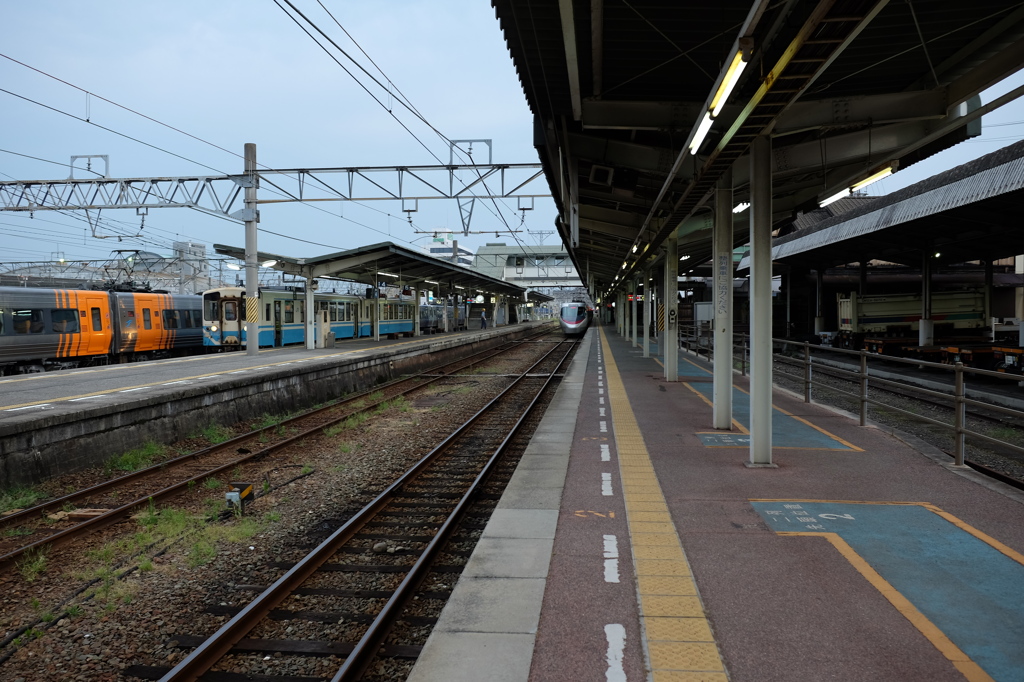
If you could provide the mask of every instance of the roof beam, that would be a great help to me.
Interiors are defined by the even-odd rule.
[[[701,110],[701,104],[696,102],[616,101],[607,101],[587,99],[582,102],[582,125],[585,129],[639,130],[664,131],[689,131]]]
[[[898,93],[795,102],[778,118],[772,132],[777,141],[780,136],[828,127],[873,125],[877,126],[898,122],[940,119],[946,117],[948,106],[946,91],[936,90]]]
[[[571,101],[574,120],[580,121],[582,113],[577,48],[575,37],[575,27],[572,0],[559,0],[559,10],[565,54]]]

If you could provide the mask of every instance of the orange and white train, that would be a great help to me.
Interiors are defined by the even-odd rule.
[[[28,373],[101,364],[147,360],[203,352],[202,297],[197,295],[178,295],[165,293],[0,287],[0,375]]]

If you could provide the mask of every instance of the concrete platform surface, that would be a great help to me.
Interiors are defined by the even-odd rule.
[[[734,427],[729,433],[712,429],[710,366],[697,360],[680,360],[680,382],[664,382],[662,368],[611,328],[592,328],[510,487],[484,533],[485,543],[469,564],[410,678],[416,682],[448,680],[631,680],[678,681],[961,680],[1024,681],[1024,494],[952,465],[950,458],[925,446],[914,449],[886,433],[778,390],[773,397],[773,468],[749,468],[746,378],[734,375]]]

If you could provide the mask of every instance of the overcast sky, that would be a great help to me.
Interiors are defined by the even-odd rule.
[[[145,3],[109,0],[87,4],[62,0],[4,3],[5,37],[0,53],[67,82],[69,86],[2,57],[0,62],[0,118],[0,180],[67,178],[70,155],[108,154],[113,178],[241,173],[243,144],[257,143],[259,164],[279,168],[435,164],[434,155],[448,162],[448,144],[376,86],[368,86],[430,150],[424,148],[270,0]],[[485,0],[380,0],[373,2],[323,0],[334,16],[431,124],[450,139],[492,138],[496,163],[537,162],[532,143],[532,119],[492,9]],[[420,246],[432,239],[415,231],[461,231],[458,206],[452,201],[420,202],[411,227],[401,206],[393,202],[262,206],[260,249],[300,258],[387,240]],[[174,240],[244,245],[242,226],[188,209],[161,209],[147,215],[142,238],[94,239],[82,215],[49,212],[0,214],[0,262],[48,260],[59,251],[69,260],[103,259],[115,248],[140,248],[168,254]],[[1024,134],[1024,110],[1018,103],[987,117],[984,137],[961,145],[873,186],[872,193],[890,192],[1021,139]],[[512,201],[498,206],[477,202],[472,229],[487,230],[519,227],[523,216]],[[315,0],[291,0],[368,70],[376,71]],[[547,198],[526,214],[519,240],[532,245],[553,229],[554,204]],[[99,235],[136,234],[141,220],[131,211],[106,211]],[[223,151],[104,102],[101,96],[229,151]],[[487,241],[513,242],[512,236],[488,234],[459,239],[473,250]]]

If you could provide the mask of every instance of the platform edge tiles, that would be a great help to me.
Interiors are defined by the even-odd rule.
[[[411,682],[477,682],[485,669],[488,682],[525,682],[529,676],[574,433],[592,341],[591,330],[581,344],[508,485],[407,680]]]
[[[728,677],[676,528],[671,518],[663,493],[630,403],[607,338],[601,328],[601,340],[607,373],[608,394],[637,584],[637,594],[648,667],[654,682],[667,682],[671,680],[700,680],[704,682],[727,682]]]

